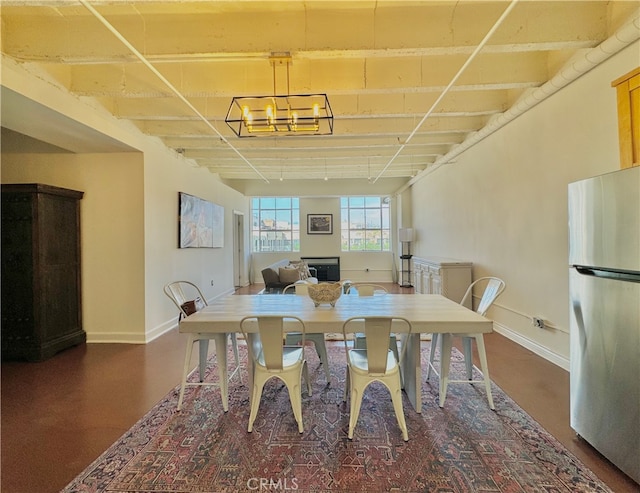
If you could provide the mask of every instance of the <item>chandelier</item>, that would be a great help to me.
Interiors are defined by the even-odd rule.
[[[302,135],[329,135],[333,133],[333,114],[326,94],[289,94],[289,66],[292,60],[288,53],[283,55],[273,55],[269,58],[273,68],[274,94],[276,93],[276,65],[287,65],[287,95],[280,95],[241,97],[234,97],[229,108],[225,121],[238,137]]]

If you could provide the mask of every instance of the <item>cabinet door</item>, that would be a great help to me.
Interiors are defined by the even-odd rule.
[[[640,165],[640,67],[612,82],[612,86],[616,88],[617,94],[618,124],[621,168],[626,168]]]
[[[420,293],[427,294],[429,293],[429,274],[427,269],[423,267],[421,270],[420,275],[421,288]]]
[[[39,194],[38,199],[38,260],[39,268],[38,277],[40,289],[38,302],[36,308],[44,340],[59,338],[82,331],[80,258],[79,205],[78,201],[67,197],[50,194]]]
[[[423,286],[423,270],[420,266],[416,266],[415,269],[416,269],[414,274],[415,278],[415,284],[414,288],[416,293],[424,293]]]
[[[430,268],[430,294],[442,294],[442,279],[440,269],[434,268]]]
[[[36,324],[34,313],[35,306],[33,281],[34,277],[33,244],[33,203],[31,194],[2,193],[1,206],[1,281],[2,333],[1,341],[3,358],[9,357],[16,353],[21,354],[19,348],[38,345],[39,333],[35,331]]]

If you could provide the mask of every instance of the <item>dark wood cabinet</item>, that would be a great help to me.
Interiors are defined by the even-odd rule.
[[[324,282],[331,281],[340,281],[340,257],[301,257],[301,260],[305,261],[310,268],[315,268],[317,273],[316,278],[317,276],[318,281]]]
[[[2,359],[15,360],[41,361],[64,349],[87,341],[82,325],[81,290],[80,207],[83,192],[40,184],[2,184],[1,211],[1,337]]]

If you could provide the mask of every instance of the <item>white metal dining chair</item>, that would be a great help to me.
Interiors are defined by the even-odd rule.
[[[327,384],[330,384],[330,374],[328,358],[324,333],[307,333],[305,339],[305,340],[313,343],[317,354],[323,367],[326,376]],[[290,284],[283,289],[283,294],[288,294],[288,291],[293,291],[296,295],[303,296],[308,296],[308,284],[299,282],[299,283]],[[291,332],[286,334],[286,345],[295,345],[301,343],[301,334],[299,333]]]
[[[220,386],[224,413],[228,411],[228,380],[239,373],[240,365],[236,334],[235,332],[221,334],[211,333],[189,333],[187,343],[177,409],[181,410],[186,387],[195,386]],[[175,281],[164,286],[164,292],[173,302],[179,310],[179,320],[192,314],[209,305],[198,286],[189,281]],[[235,358],[236,366],[230,376],[226,366],[218,361],[219,383],[209,383],[204,381],[208,354],[209,342],[212,338],[216,344],[222,344],[226,346],[228,336],[230,337]],[[199,382],[186,382],[191,371],[191,361],[194,342],[199,342]]]
[[[387,289],[383,286],[377,284],[367,283],[353,283],[347,290],[347,294],[351,294],[352,291],[357,292],[358,296],[375,296],[388,294]],[[354,348],[361,349],[366,349],[366,336],[362,333],[356,333],[354,336]],[[389,348],[392,350],[397,361],[399,361],[399,354],[397,344],[397,339],[394,333],[390,333]]]
[[[484,383],[490,408],[495,410],[491,392],[491,385],[483,335],[482,333],[444,334],[433,333],[432,337],[427,376],[428,380],[432,371],[439,376],[439,406],[443,407],[445,402],[448,384],[455,383]],[[459,304],[464,306],[472,295],[474,287],[482,284],[486,284],[484,291],[475,311],[484,317],[490,307],[507,286],[504,281],[496,277],[482,277],[471,283]],[[463,350],[467,380],[449,380],[449,373],[452,345],[452,339],[454,337],[462,337]],[[473,380],[472,343],[476,341],[483,379],[479,380]],[[441,348],[440,370],[435,368],[435,351],[439,341]]]
[[[411,333],[411,324],[407,319],[399,317],[371,317],[362,316],[348,318],[343,325],[343,337],[347,363],[347,373],[343,401],[345,402],[350,395],[350,412],[348,438],[352,439],[360,410],[364,391],[371,383],[376,381],[381,383],[389,390],[396,416],[404,441],[408,441],[408,430],[406,424],[402,402],[402,387],[400,373],[400,364],[389,347],[388,343],[393,323],[404,323],[408,326],[407,333]],[[358,324],[363,328],[367,341],[366,349],[349,348],[347,341],[347,334],[352,326]]]
[[[305,356],[305,326],[302,320],[296,316],[280,315],[271,315],[259,316],[251,315],[241,319],[240,328],[248,344],[249,354],[253,364],[249,382],[251,395],[250,413],[248,427],[248,432],[252,432],[253,425],[259,408],[263,387],[270,378],[278,378],[283,381],[287,388],[294,416],[297,422],[299,432],[303,433],[301,386],[301,379],[305,379],[308,395],[312,396],[312,391]],[[297,323],[300,327],[302,345],[289,345],[283,344],[285,337],[285,323]],[[257,333],[250,329],[252,323],[257,325]]]

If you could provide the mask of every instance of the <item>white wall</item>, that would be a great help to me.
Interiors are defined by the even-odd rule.
[[[167,283],[181,278],[199,283],[208,300],[234,290],[232,235],[234,209],[248,215],[248,201],[243,195],[221,183],[216,175],[192,166],[157,140],[149,138],[133,127],[117,120],[98,108],[92,101],[75,98],[42,77],[35,77],[15,64],[3,64],[3,85],[18,93],[34,108],[39,105],[73,123],[73,131],[100,135],[102,142],[124,142],[124,148],[138,149],[140,152],[78,153],[37,153],[27,146],[20,151],[11,146],[11,152],[2,153],[2,183],[38,182],[85,191],[81,204],[83,321],[88,342],[148,342],[176,325],[177,311],[161,289]],[[221,205],[225,210],[225,241],[223,249],[177,249],[178,194],[180,190]],[[248,268],[242,278],[248,281]]]
[[[223,184],[207,170],[193,166],[162,146],[149,146],[145,156],[144,215],[145,221],[145,277],[148,288],[146,292],[147,333],[153,337],[162,334],[167,326],[167,319],[172,326],[175,309],[160,290],[166,283],[176,280],[189,280],[199,285],[208,300],[232,292],[235,286],[233,267],[233,211],[239,211],[249,217],[249,202],[243,195]],[[194,195],[224,207],[224,248],[178,249],[178,230],[177,225],[178,195],[180,191]],[[248,267],[242,275],[243,284],[248,284]],[[245,265],[249,265],[247,253]],[[249,238],[245,234],[245,245]]]
[[[568,368],[569,348],[568,322],[569,318],[568,284],[567,185],[573,181],[619,169],[616,97],[611,81],[637,67],[640,59],[640,43],[636,42],[459,156],[457,162],[443,166],[419,181],[411,188],[413,225],[417,235],[414,255],[422,257],[435,255],[469,260],[474,263],[474,278],[489,275],[499,276],[507,282],[507,289],[488,315],[497,322],[496,329],[561,366]],[[534,316],[543,317],[550,326],[547,330],[534,329],[529,318]]]

